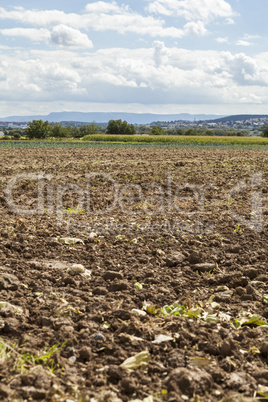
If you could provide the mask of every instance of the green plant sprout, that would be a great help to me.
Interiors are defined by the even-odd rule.
[[[235,226],[234,233],[242,233],[244,232],[240,229],[241,225],[239,224],[238,224]]]

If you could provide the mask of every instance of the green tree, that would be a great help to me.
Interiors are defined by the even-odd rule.
[[[143,125],[139,125],[138,130],[140,134],[145,134],[146,132],[146,134],[150,131],[148,127],[149,126]]]
[[[31,139],[35,138],[42,139],[43,139],[49,136],[50,134],[50,127],[48,121],[43,122],[42,120],[33,120],[32,122],[28,123],[27,127],[25,130],[25,134]]]
[[[57,138],[62,138],[67,136],[67,132],[66,128],[61,125],[62,124],[56,123],[51,123],[49,124],[50,130],[50,136]]]
[[[165,130],[165,134],[170,135],[176,135],[176,130],[173,128],[169,128]]]
[[[155,125],[151,128],[151,130],[150,134],[153,135],[163,135],[165,134],[165,130],[162,127]]]
[[[80,128],[74,127],[73,128],[73,134],[72,136],[76,138],[81,138],[87,135],[91,135],[98,134],[100,133],[100,129],[98,125],[94,122],[89,124],[84,124],[79,127]]]
[[[80,127],[80,131],[81,130],[85,129],[83,130],[87,133],[84,135],[92,135],[100,133],[100,130],[98,125],[94,122],[91,123],[87,125],[83,126]]]
[[[70,131],[70,136],[76,138],[80,138],[84,135],[81,135],[80,130],[79,128],[75,126],[76,127],[71,127],[70,125],[69,133]]]
[[[192,128],[188,128],[190,129],[186,130],[185,135],[189,136],[193,136],[197,135],[197,133],[196,129]]]
[[[13,138],[16,140],[19,140],[21,137],[20,133],[16,132],[13,134]]]
[[[92,122],[92,123],[88,125],[88,129],[90,133],[90,134],[94,135],[92,134],[98,134],[100,133],[100,129],[98,124],[96,122]]]
[[[213,130],[209,129],[206,130],[204,135],[209,136],[214,136],[215,134]]]
[[[175,135],[184,135],[185,131],[181,128],[177,128],[175,132]]]
[[[76,128],[71,126],[71,125],[67,125],[69,126],[65,127],[66,137],[71,138],[69,137],[74,137],[74,128]]]
[[[108,123],[108,124],[106,132],[108,134],[119,134],[124,135],[122,134],[132,135],[136,133],[136,130],[134,125],[133,124],[129,124],[125,121],[122,121],[121,119],[119,120],[110,120]]]
[[[262,129],[261,134],[262,137],[266,137],[267,139],[268,135],[268,125],[263,125]]]

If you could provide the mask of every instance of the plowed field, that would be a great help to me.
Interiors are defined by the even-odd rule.
[[[46,401],[179,401],[252,401],[268,395],[268,276],[268,156],[266,150],[154,149],[1,149],[0,171],[0,399],[7,401],[41,400]]]

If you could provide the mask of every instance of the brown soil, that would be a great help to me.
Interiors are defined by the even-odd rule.
[[[259,324],[268,319],[267,294],[268,239],[267,152],[259,150],[147,150],[34,149],[30,150],[1,150],[0,177],[0,399],[7,401],[37,400],[52,401],[129,401],[133,400],[160,401],[250,401],[268,386],[268,328]],[[127,359],[145,351],[144,358],[138,368],[132,370],[120,365]],[[177,304],[177,315],[164,314],[163,307]],[[25,173],[39,174],[39,195],[35,176],[17,176]],[[74,244],[67,244],[69,238],[80,239]],[[25,215],[25,209],[34,210],[32,215]],[[115,199],[115,186],[120,199]],[[8,201],[7,190],[13,195]],[[240,223],[235,214],[244,218]]]

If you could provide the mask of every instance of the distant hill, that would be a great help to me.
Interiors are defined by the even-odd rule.
[[[108,113],[102,112],[90,112],[86,113],[80,112],[54,112],[47,115],[18,116],[9,116],[4,118],[0,118],[0,121],[11,122],[29,122],[33,120],[42,120],[52,122],[78,122],[89,123],[93,122],[100,123],[108,123],[109,120],[114,120],[121,119],[126,121],[131,124],[149,124],[156,121],[163,122],[185,120],[183,121],[205,120],[209,120],[224,117],[221,115],[214,115],[198,114],[194,115],[185,113],[177,114],[161,114],[139,113],[128,113],[112,112]]]
[[[255,115],[247,114],[244,114],[240,115],[234,115],[222,117],[211,120],[206,120],[209,122],[213,122],[217,123],[231,121],[240,121],[252,119],[256,118],[259,119],[264,118],[268,119],[268,115]]]

